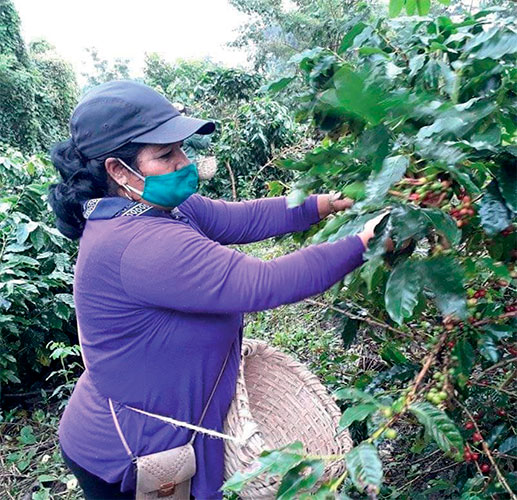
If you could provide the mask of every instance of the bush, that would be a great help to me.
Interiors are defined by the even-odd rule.
[[[73,300],[71,290],[73,279],[73,262],[77,250],[76,245],[63,237],[55,228],[53,217],[47,202],[47,192],[49,184],[56,181],[52,167],[48,159],[42,155],[26,157],[10,147],[2,147],[0,151],[0,183],[2,194],[0,201],[0,311],[0,397],[2,386],[8,385],[15,389],[17,384],[23,383],[23,389],[27,389],[34,384],[41,386],[42,381],[52,368],[47,345],[49,341],[69,343],[77,340],[74,319]]]
[[[384,333],[370,332],[384,367],[374,372],[365,372],[335,394],[344,409],[340,429],[351,428],[361,442],[344,457],[349,470],[319,490],[322,497],[342,484],[346,493],[362,491],[372,498],[405,495],[412,498],[435,491],[443,498],[482,498],[516,491],[517,483],[511,452],[517,445],[515,430],[515,366],[517,322],[517,237],[514,224],[517,207],[517,173],[516,46],[515,20],[494,8],[461,19],[420,17],[416,22],[379,20],[373,26],[362,22],[348,28],[337,53],[321,47],[300,53],[298,76],[304,83],[297,118],[310,120],[318,132],[327,134],[319,146],[300,160],[283,160],[283,167],[301,173],[289,198],[292,206],[301,203],[308,193],[334,189],[356,199],[353,209],[333,217],[305,235],[314,243],[336,240],[359,231],[366,221],[389,208],[365,254],[365,264],[337,287],[336,298],[328,308],[342,318],[344,346],[354,345],[360,324],[384,325]],[[282,488],[292,496],[300,492],[302,455],[295,445],[278,457],[294,466],[285,476]],[[411,464],[439,451],[443,453],[442,466],[453,470],[448,480],[441,476],[414,473]],[[398,453],[396,477],[383,484],[383,466],[378,449],[384,450],[393,439]],[[228,480],[226,487],[236,492],[253,473]],[[269,86],[277,92],[291,83],[285,77]],[[321,474],[316,466],[303,482],[311,485]],[[275,465],[269,456],[260,461],[272,471]],[[386,251],[390,239],[394,249]],[[406,472],[414,475],[408,482]]]

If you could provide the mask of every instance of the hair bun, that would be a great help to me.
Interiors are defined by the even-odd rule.
[[[52,162],[61,175],[64,181],[69,180],[72,176],[85,167],[86,160],[78,150],[71,138],[56,144],[51,151],[51,158]]]

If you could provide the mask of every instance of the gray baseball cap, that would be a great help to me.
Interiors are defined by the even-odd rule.
[[[215,129],[215,122],[184,116],[163,96],[149,86],[134,81],[118,80],[99,85],[86,94],[74,110],[70,122],[70,130],[74,144],[81,154],[87,158],[95,158],[111,152],[128,143],[164,144],[182,141],[194,134],[211,134]]]

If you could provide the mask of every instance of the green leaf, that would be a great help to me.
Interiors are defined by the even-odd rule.
[[[461,239],[461,232],[457,226],[455,220],[450,216],[441,210],[437,209],[423,209],[422,212],[431,222],[437,232],[443,235],[451,245],[457,245]]]
[[[515,436],[511,436],[501,443],[501,444],[498,448],[498,452],[506,454],[511,451],[517,449],[517,437]]]
[[[356,181],[344,187],[342,191],[344,196],[351,198],[355,200],[361,200],[365,198],[365,186],[364,182]]]
[[[361,276],[365,282],[367,286],[368,293],[371,293],[373,289],[377,286],[382,279],[383,273],[383,259],[380,255],[369,260],[362,266],[361,271]]]
[[[489,448],[493,448],[495,444],[502,436],[507,434],[508,428],[506,424],[501,424],[494,427],[488,427],[489,434],[484,436],[487,444]]]
[[[367,249],[363,256],[365,260],[370,261],[378,258],[385,254],[385,250],[387,239],[389,238],[391,230],[390,216],[387,213],[376,226],[374,232],[374,236],[369,240]],[[379,215],[377,212],[375,216]]]
[[[395,344],[391,342],[385,344],[380,352],[381,357],[391,365],[395,365],[408,364],[409,361]]]
[[[298,441],[276,450],[269,450],[263,451],[256,461],[243,471],[238,471],[222,485],[224,489],[232,491],[239,492],[248,482],[266,472],[282,476],[294,467],[303,461],[304,448],[302,443]]]
[[[379,124],[386,115],[386,105],[383,100],[384,96],[384,92],[379,88],[368,84],[366,75],[355,72],[348,66],[344,66],[334,75],[335,95],[337,98],[339,106],[345,110],[375,125]],[[329,91],[322,93],[321,99],[324,103],[326,101],[325,97]]]
[[[291,77],[287,77],[281,78],[262,87],[261,90],[271,93],[276,93],[282,90],[290,84],[295,78],[295,76]]]
[[[287,197],[287,204],[288,208],[292,208],[300,205],[304,203],[305,200],[308,196],[307,192],[301,189],[294,189]]]
[[[398,265],[392,272],[386,285],[385,298],[386,309],[391,318],[400,325],[404,322],[404,320],[410,318],[413,314],[414,309],[418,303],[418,297],[422,289],[423,285],[419,270],[420,268],[420,262],[411,260],[406,260]]]
[[[459,460],[463,457],[463,439],[459,431],[454,423],[443,411],[431,404],[426,402],[419,402],[411,405],[409,409],[416,417],[421,424],[423,424],[427,433],[444,452],[454,457]]]
[[[402,9],[404,4],[404,0],[390,0],[389,7],[389,16],[390,18],[397,17],[400,13]]]
[[[409,165],[409,159],[404,156],[394,156],[385,158],[380,172],[371,175],[366,184],[365,190],[367,199],[362,202],[363,205],[380,203],[385,197],[392,185],[401,180],[405,173]]]
[[[344,37],[342,41],[338,50],[338,54],[343,52],[352,46],[355,38],[358,35],[363,31],[366,26],[363,22],[359,22],[358,24],[354,25],[348,33]]]
[[[463,375],[463,379],[468,378],[471,372],[474,362],[475,357],[475,353],[473,348],[469,341],[463,338],[458,341],[455,346],[452,353],[458,357],[458,363],[455,372],[459,375]]]
[[[424,16],[428,14],[430,9],[430,0],[416,0],[418,13],[420,16]]]
[[[406,11],[409,16],[411,16],[415,14],[417,5],[417,0],[406,0],[406,4],[405,2],[406,7]]]
[[[372,395],[370,394],[355,388],[346,388],[337,390],[334,394],[334,398],[338,400],[347,400],[358,401],[380,405]]]
[[[372,213],[361,215],[345,223],[341,226],[337,232],[328,237],[328,242],[333,242],[351,235],[354,235],[361,231],[367,221],[375,217],[378,214]]]
[[[38,441],[37,440],[33,432],[33,430],[31,426],[24,426],[21,430],[18,439],[22,445],[30,445],[34,444]]]
[[[409,205],[397,206],[391,211],[392,235],[396,244],[396,248],[399,249],[406,240],[413,238],[417,240],[422,238],[426,234],[429,221],[422,209]]]
[[[40,474],[37,478],[40,483],[46,482],[57,481],[58,478],[56,476],[48,474],[42,474],[41,476]]]
[[[354,342],[359,326],[360,322],[358,320],[349,318],[347,316],[343,316],[343,325],[341,331],[341,336],[343,343],[343,347],[347,348]]]
[[[360,405],[347,408],[341,417],[339,424],[338,430],[340,431],[349,427],[353,422],[358,421],[362,421],[366,418],[371,414],[378,410],[378,404],[368,403],[370,404],[360,404]]]
[[[497,178],[500,191],[507,205],[514,213],[517,212],[517,168],[514,163],[509,163],[502,166]]]
[[[499,359],[499,353],[497,347],[493,338],[488,335],[484,335],[480,340],[479,344],[480,352],[484,358],[493,363],[496,363]]]
[[[30,240],[36,250],[39,251],[44,247],[45,243],[45,236],[42,230],[38,229],[30,233]]]
[[[467,315],[466,301],[465,292],[463,287],[464,275],[463,270],[459,262],[451,256],[440,255],[421,262],[420,270],[424,287],[433,293],[435,303],[443,315],[453,315],[458,318],[464,319]]]
[[[31,232],[38,228],[38,223],[33,221],[29,222],[18,225],[16,235],[17,244],[22,245],[26,241],[29,236]]]
[[[331,235],[335,234],[338,229],[344,225],[347,220],[346,216],[337,214],[335,217],[328,219],[322,229],[317,232],[311,239],[312,244],[318,244],[322,242],[327,241]]]
[[[487,191],[482,198],[479,213],[481,224],[488,236],[493,236],[508,227],[511,222],[509,211],[498,189],[496,181],[492,181],[492,183],[487,187]]]
[[[378,47],[365,46],[360,48],[358,52],[360,55],[367,56],[374,54],[381,55],[384,57],[389,59],[390,55]]]
[[[511,337],[515,330],[514,325],[510,323],[508,324],[503,324],[499,325],[495,324],[487,324],[482,327],[485,332],[489,335],[495,339],[500,340]]]
[[[368,491],[378,493],[379,491],[383,476],[382,465],[378,455],[377,450],[374,445],[367,443],[363,443],[352,449],[345,457],[347,468],[350,474],[352,481],[357,489],[361,492],[366,488]]]
[[[497,32],[489,39],[481,45],[480,49],[472,53],[471,57],[478,59],[488,58],[499,59],[508,54],[513,54],[517,52],[517,34],[506,32],[507,33]]]
[[[388,129],[383,125],[378,125],[378,126],[365,130],[360,136],[356,146],[354,149],[354,156],[359,159],[371,164],[374,171],[379,171],[382,167],[383,162],[390,151],[390,135]]]
[[[299,464],[287,472],[287,473],[283,478],[276,496],[277,500],[288,500],[297,498],[300,491],[304,489],[310,489],[315,485],[323,474],[326,466],[322,460],[305,460]],[[310,473],[306,475],[303,475],[307,468],[310,468]]]

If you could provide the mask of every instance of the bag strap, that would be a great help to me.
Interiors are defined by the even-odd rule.
[[[205,406],[197,426],[192,424],[148,412],[127,405],[123,405],[127,408],[137,412],[163,421],[174,425],[188,428],[195,431],[188,444],[192,444],[198,432],[216,437],[235,441],[238,443],[242,443],[242,438],[238,438],[221,433],[217,431],[200,427],[213,396],[218,385],[225,368],[234,343],[232,343],[223,364],[208,400]],[[121,429],[111,398],[108,398],[110,409],[117,431],[126,451],[131,458],[133,462],[136,462],[136,458],[129,447]]]

